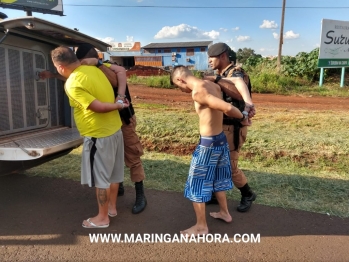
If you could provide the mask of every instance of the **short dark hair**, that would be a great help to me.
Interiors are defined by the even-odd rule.
[[[82,45],[81,43],[76,51],[76,55],[78,59],[89,58],[97,58],[98,60],[98,53],[95,49],[94,46],[88,43],[83,43]]]
[[[60,46],[51,51],[51,57],[54,62],[60,63],[64,65],[68,65],[77,62],[78,60],[75,54],[71,48],[64,46]]]
[[[175,75],[179,71],[183,72],[184,71],[188,70],[188,68],[182,65],[178,65],[174,67],[171,73],[170,79],[170,83],[171,85],[175,85],[173,81],[173,79]]]

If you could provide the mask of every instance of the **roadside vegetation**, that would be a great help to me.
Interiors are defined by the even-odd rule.
[[[236,54],[232,54],[232,57],[237,56],[238,60],[243,62],[243,67],[248,73],[250,77],[254,93],[271,93],[283,95],[293,95],[297,94],[323,96],[347,97],[349,94],[349,74],[345,80],[345,85],[342,89],[340,86],[341,68],[337,68],[325,69],[323,86],[319,87],[320,70],[317,65],[319,51],[318,47],[309,53],[301,52],[294,57],[284,56],[282,59],[282,65],[280,73],[277,69],[277,58],[271,59],[267,58],[263,58],[259,55],[255,54],[253,49],[244,48],[239,50]],[[133,75],[127,80],[133,84],[140,84],[152,87],[165,88],[174,88],[170,83],[169,76],[160,76],[144,77]],[[193,71],[194,75],[199,77],[206,72]]]
[[[349,174],[348,170],[349,148],[349,115],[344,112],[321,111],[316,113],[316,117],[308,111],[299,110],[295,111],[287,110],[276,111],[272,109],[259,107],[253,125],[249,130],[248,139],[242,150],[240,165],[248,177],[249,183],[258,194],[256,203],[272,206],[305,210],[343,217],[349,217]],[[163,110],[158,110],[160,106],[151,104],[136,104],[138,124],[137,131],[146,150],[142,158],[147,176],[145,183],[146,188],[183,192],[183,188],[188,172],[192,151],[197,143],[198,135],[198,119],[191,106],[183,109],[162,107]],[[81,147],[68,155],[27,171],[29,175],[57,177],[80,180],[80,159]],[[228,198],[239,201],[240,197],[238,190],[234,189],[228,193]],[[125,169],[125,185],[131,185],[128,169]]]

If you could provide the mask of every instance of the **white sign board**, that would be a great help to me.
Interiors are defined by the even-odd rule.
[[[335,20],[323,19],[322,24],[320,48],[318,63],[318,67],[349,67],[349,21],[339,21]]]
[[[110,43],[112,44],[112,48],[108,49],[111,51],[128,51],[133,48],[133,47],[135,43],[133,42],[113,42],[115,43]]]

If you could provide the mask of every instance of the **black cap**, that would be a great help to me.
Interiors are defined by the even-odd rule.
[[[76,55],[78,59],[83,59],[90,50],[94,48],[94,46],[88,43],[84,43],[80,45],[79,46],[76,52]]]
[[[227,44],[223,43],[216,43],[209,47],[208,52],[208,56],[213,57],[218,56],[223,53],[229,50],[230,50],[230,48]]]

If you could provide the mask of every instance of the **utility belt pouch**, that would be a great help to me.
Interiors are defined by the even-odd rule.
[[[240,138],[240,129],[242,126],[240,122],[236,119],[229,118],[228,116],[224,115],[223,118],[223,124],[226,125],[233,125],[234,127],[233,139],[234,147],[234,151],[238,151],[239,144]],[[238,108],[241,112],[244,111],[245,107],[245,102],[242,100],[237,100],[233,99],[225,94],[226,93],[223,93],[223,97],[224,101],[225,101],[232,104],[234,107]]]

